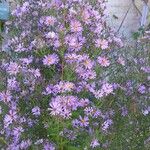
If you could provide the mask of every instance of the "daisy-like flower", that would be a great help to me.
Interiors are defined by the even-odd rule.
[[[56,20],[57,19],[52,16],[47,16],[45,19],[45,23],[48,27],[50,25],[53,26],[55,24]]]
[[[75,88],[75,87],[74,83],[70,82],[66,82],[64,85],[64,88],[65,90],[70,92],[71,91]]]
[[[91,70],[86,69],[82,67],[79,66],[75,69],[77,70],[75,70],[79,77],[85,80],[95,79],[96,77],[96,72],[95,71],[90,69]]]
[[[92,68],[94,64],[94,62],[89,59],[86,59],[83,63],[86,68],[88,69],[92,69]]]
[[[17,112],[14,110],[10,110],[8,114],[5,115],[4,120],[4,127],[6,128],[11,124],[12,124],[13,121],[17,119]]]
[[[85,107],[89,105],[90,104],[90,100],[86,98],[85,99],[81,99],[79,104],[81,107]]]
[[[49,105],[50,105],[49,111],[50,110],[51,112],[49,113],[53,116],[58,116],[62,117],[66,119],[70,118],[70,117],[72,113],[72,111],[76,110],[79,106],[78,98],[74,96],[58,96],[54,98],[52,98],[52,100]]]
[[[104,50],[108,48],[108,41],[104,39],[103,40],[101,39],[97,39],[95,42],[95,46],[98,48],[100,48]]]
[[[84,113],[89,116],[92,116],[93,110],[93,108],[91,107],[87,107],[84,109]]]
[[[9,66],[8,64],[7,72],[11,75],[17,75],[15,74],[19,73],[20,66],[16,63],[14,62],[10,62]]]
[[[125,60],[121,57],[119,57],[117,61],[117,62],[123,66],[125,66]]]
[[[19,87],[19,83],[17,82],[15,77],[8,79],[7,82],[8,83],[7,86],[9,90],[15,90]]]
[[[110,62],[107,57],[103,57],[99,56],[97,60],[99,64],[103,67],[108,67],[110,64]]]
[[[50,66],[58,63],[59,61],[59,59],[57,55],[55,54],[50,54],[52,55],[45,56],[43,60],[43,64],[47,66]]]
[[[71,21],[70,27],[72,32],[81,32],[83,30],[82,25],[79,21],[73,20],[75,21]]]
[[[40,108],[37,106],[32,109],[32,114],[36,116],[39,116],[41,113]]]
[[[23,65],[29,65],[33,60],[33,58],[31,57],[27,58],[21,58],[20,60]]]
[[[101,90],[97,90],[93,91],[94,96],[98,99],[103,97],[104,96],[104,92]]]
[[[53,144],[47,142],[47,143],[44,144],[43,150],[55,150],[55,146],[54,148]]]
[[[13,130],[13,135],[18,138],[19,138],[22,132],[24,132],[24,130],[20,125],[19,127],[15,127]]]
[[[29,140],[25,140],[21,141],[20,145],[20,149],[23,150],[23,149],[27,149],[31,146],[32,142],[28,139]]]
[[[33,68],[29,70],[34,76],[36,78],[40,77],[41,75],[40,70],[38,69],[33,69]]]
[[[78,128],[80,123],[81,122],[77,119],[73,119],[75,120],[72,120],[72,124],[74,128]]]
[[[81,15],[82,19],[86,24],[90,23],[91,19],[90,21],[90,12],[89,14],[88,10],[83,10],[82,14]]]
[[[74,88],[75,90],[75,86],[74,83],[67,81],[68,82],[62,81],[61,81],[56,85],[55,84],[54,89],[57,89],[58,93],[71,92]]]
[[[89,124],[89,118],[85,116],[86,117],[83,117],[79,116],[79,123],[81,127],[87,127]]]
[[[50,108],[48,110],[52,111],[49,113],[53,116],[59,115],[61,111],[61,107],[58,101],[54,101],[50,102],[49,106],[50,104]]]
[[[114,122],[110,119],[108,119],[105,121],[104,122],[102,125],[102,129],[103,131],[107,131],[107,130],[113,123]]]
[[[13,120],[11,116],[7,114],[6,114],[4,118],[4,127],[7,128],[11,123],[12,125]]]
[[[96,147],[100,146],[100,144],[98,140],[97,139],[93,139],[90,145],[92,148],[96,148]]]
[[[146,87],[144,85],[140,85],[138,88],[138,92],[141,94],[147,93],[146,92]]]
[[[77,35],[74,34],[72,35],[67,35],[65,38],[65,43],[68,45],[69,49],[67,50],[72,51],[77,51],[81,50],[82,47],[85,42],[85,37],[81,36],[83,35],[75,34]]]
[[[70,92],[74,90],[75,90],[75,84],[71,82],[67,81],[60,81],[58,84],[54,85],[51,84],[47,86],[45,92],[46,90],[46,94],[52,94],[61,93]]]
[[[79,45],[77,38],[76,37],[72,37],[68,43],[68,44],[71,48],[75,48],[78,47],[78,43]]]
[[[86,107],[84,110],[84,114],[92,117],[92,118],[96,118],[101,115],[101,111],[95,108],[91,107]]]
[[[113,91],[113,86],[112,85],[108,83],[104,83],[102,86],[101,90],[102,90],[105,95],[106,96],[112,93]]]
[[[3,101],[5,103],[10,102],[12,98],[11,93],[8,91],[4,92],[1,92],[0,95],[0,101]]]

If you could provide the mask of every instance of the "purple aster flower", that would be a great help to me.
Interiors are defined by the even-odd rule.
[[[72,22],[71,20],[70,28],[71,26],[71,31],[74,32],[81,32],[83,30],[82,25],[79,21],[75,20],[73,20]]]
[[[12,90],[16,90],[19,86],[19,83],[17,82],[15,77],[11,78],[7,80],[8,85],[7,83],[8,89]]]
[[[82,21],[86,23],[87,24],[89,24],[91,21],[90,14],[88,10],[86,9],[85,8],[82,12],[81,18],[82,16]]]
[[[93,111],[93,115],[92,116],[93,118],[97,118],[102,115],[102,112],[99,110],[95,108]]]
[[[9,66],[8,64],[7,72],[11,75],[17,75],[15,74],[19,73],[20,66],[16,63],[14,62],[10,62]]]
[[[33,58],[31,57],[27,58],[21,58],[20,61],[21,61],[23,65],[29,65],[33,60]]]
[[[10,92],[8,91],[4,92],[1,92],[0,95],[0,101],[4,101],[2,102],[7,103],[11,101],[12,97]]]
[[[50,54],[52,55],[45,56],[45,58],[43,60],[43,64],[47,66],[50,66],[58,63],[59,59],[57,55],[55,54]]]
[[[146,87],[144,85],[140,85],[138,88],[138,92],[141,94],[147,93],[146,92]]]
[[[49,25],[53,26],[56,21],[56,20],[57,19],[52,16],[46,16],[45,18],[45,22],[44,22],[47,26],[51,26]]]
[[[103,131],[107,131],[107,130],[110,126],[111,124],[112,126],[112,122],[113,123],[111,119],[108,119],[105,121],[104,122],[102,125],[102,129]]]
[[[54,101],[53,99],[52,103],[51,101],[49,105],[50,105],[49,111],[50,110],[51,111],[50,114],[54,116],[57,115],[59,115],[61,112],[61,106],[58,101]]]
[[[93,117],[91,118],[96,118],[100,116],[101,115],[101,111],[95,108],[91,107],[87,107],[84,109],[84,113],[87,115]]]
[[[98,140],[97,139],[93,139],[90,145],[90,147],[95,148],[99,146],[100,146],[100,144]]]
[[[50,9],[52,7],[58,7],[58,8],[62,5],[62,1],[60,0],[52,0],[51,3]]]
[[[117,62],[123,66],[125,66],[125,62],[124,58],[120,57],[119,57],[117,61]]]
[[[52,94],[56,95],[58,92],[58,91],[57,87],[51,84],[49,84],[46,88],[44,93],[43,94],[47,95]]]
[[[15,127],[13,130],[13,135],[16,137],[14,138],[19,138],[22,132],[24,132],[24,130],[20,125],[19,127]]]
[[[99,64],[103,67],[108,67],[110,64],[110,62],[107,57],[104,56],[104,57],[99,56],[97,61],[98,61]]]
[[[55,149],[54,145],[48,142],[44,144],[44,150],[55,150]]]
[[[71,96],[58,96],[54,98],[53,97],[51,103],[50,101],[50,106],[49,110],[52,112],[50,114],[54,116],[57,115],[58,115],[64,118],[69,118],[71,116],[71,112],[75,110],[76,110],[79,105],[79,103],[77,97]]]
[[[39,69],[32,69],[34,68],[27,70],[33,74],[35,78],[37,78],[41,76],[41,74]]]
[[[8,114],[6,114],[4,118],[4,127],[7,128],[11,123],[12,125],[13,119],[9,114]]]
[[[79,125],[82,127],[87,127],[89,124],[89,118],[85,116],[86,117],[83,117],[79,116]]]
[[[90,100],[88,99],[81,99],[79,103],[80,108],[81,107],[85,107],[89,105],[90,104]]]
[[[104,83],[102,86],[101,90],[102,90],[104,94],[105,92],[105,96],[106,96],[112,93],[113,91],[113,85],[112,85],[108,83]]]
[[[36,116],[39,116],[41,113],[41,111],[39,107],[37,106],[32,109],[32,114]]]
[[[32,142],[28,139],[28,140],[21,141],[20,145],[20,149],[22,150],[27,149],[31,146]]]
[[[81,79],[86,80],[95,79],[96,77],[96,72],[93,70],[89,70],[82,68],[84,67],[79,66],[76,68],[76,72]]]
[[[83,61],[83,65],[84,65],[86,69],[92,69],[94,65],[94,62],[90,59],[86,59]]]
[[[91,107],[87,107],[84,109],[84,113],[88,116],[92,116],[93,110],[93,108]]]
[[[70,92],[74,90],[75,88],[75,84],[71,82],[67,81],[61,81],[53,87],[54,90],[52,91],[57,91],[57,93],[61,93]]]
[[[150,67],[148,66],[146,67],[141,67],[141,70],[145,72],[146,73],[150,73]]]
[[[81,36],[73,35],[67,35],[65,38],[65,42],[68,46],[68,50],[71,51],[77,51],[81,50],[82,47],[85,42],[85,38]]]
[[[76,133],[73,131],[65,128],[60,134],[62,136],[70,140],[75,140],[76,138]]]
[[[74,119],[72,122],[73,127],[78,128],[80,123],[78,119]]]
[[[95,43],[95,46],[99,48],[102,48],[103,50],[108,49],[108,41],[104,39],[103,40],[101,39],[97,39]]]

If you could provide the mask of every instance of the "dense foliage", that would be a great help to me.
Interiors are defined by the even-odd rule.
[[[0,144],[2,148],[9,150],[33,149],[48,150],[80,150],[103,149],[140,150],[146,148],[149,142],[149,121],[150,106],[148,102],[150,98],[150,75],[149,43],[138,41],[135,48],[122,48],[123,44],[121,40],[106,23],[107,12],[105,0],[25,0],[13,11],[10,21],[6,22],[6,31],[10,38],[5,46],[6,52],[2,52],[1,65],[1,76],[3,76],[2,82],[0,88],[0,113],[1,125],[0,123],[1,133]]]

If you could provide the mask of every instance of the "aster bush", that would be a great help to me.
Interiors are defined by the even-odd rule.
[[[114,136],[111,145],[120,149],[147,150],[150,148],[150,129],[149,131],[150,123],[150,119],[149,115],[150,111],[150,76],[149,78],[150,72],[150,50],[149,52],[150,45],[149,40],[150,42],[150,34],[149,30],[141,29],[134,34],[135,40],[133,46],[125,46],[122,51],[116,50],[114,54],[113,53],[113,58],[117,60],[121,65],[113,64],[112,69],[108,71],[109,79],[112,82],[117,82],[118,89],[115,93],[115,98],[112,98],[111,106],[114,110],[118,110],[118,114],[117,112],[114,119],[115,124],[113,127]],[[135,34],[138,35],[135,38]]]
[[[6,59],[1,59],[1,67],[3,79],[3,83],[1,87],[0,97],[1,137],[2,148],[9,150],[32,149],[56,150],[111,149],[135,149],[134,144],[130,146],[128,143],[132,143],[132,139],[126,141],[125,137],[130,137],[131,133],[125,134],[124,128],[128,128],[132,131],[135,124],[128,113],[128,109],[131,105],[131,116],[135,114],[135,106],[134,100],[140,96],[141,100],[145,98],[143,94],[149,94],[147,87],[143,82],[149,83],[144,75],[148,73],[144,72],[146,66],[142,66],[143,72],[138,75],[139,69],[133,69],[133,64],[139,65],[139,60],[133,62],[133,58],[127,61],[124,57],[129,58],[134,54],[127,56],[122,53],[118,52],[123,45],[121,41],[107,24],[106,19],[107,13],[105,0],[43,0],[39,1],[35,0],[23,0],[12,13],[11,19],[6,24],[6,31],[10,38],[5,48],[6,52],[3,52]],[[133,81],[137,74],[135,86],[130,86],[130,82],[127,83],[130,87],[124,85],[128,78]],[[123,129],[123,135],[118,134],[118,128]],[[125,124],[121,125],[117,122],[124,120]],[[148,109],[147,106],[141,113]],[[136,91],[130,88],[136,87]],[[124,141],[119,142],[118,138]],[[123,143],[125,148],[122,148]],[[140,148],[143,147],[141,143]]]

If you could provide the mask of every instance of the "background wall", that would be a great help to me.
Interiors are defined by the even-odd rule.
[[[143,4],[142,0],[134,0],[135,1],[135,5],[134,5],[132,1],[132,0],[108,0],[107,8],[109,13],[109,18],[108,18],[110,25],[114,27],[117,31],[124,17],[128,10],[130,10],[129,11],[120,30],[120,34],[122,34],[128,37],[130,37],[132,32],[136,31],[140,26],[141,15],[140,14],[136,8],[136,7],[134,6],[136,5],[140,12],[142,12],[143,7],[144,3]],[[150,9],[150,1],[150,0],[149,0],[148,4]],[[149,11],[149,17],[150,15],[150,10]],[[147,23],[150,22],[149,20]]]

